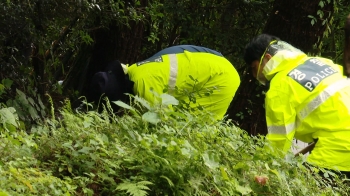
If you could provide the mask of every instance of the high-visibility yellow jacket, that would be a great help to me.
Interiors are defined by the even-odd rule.
[[[263,73],[270,82],[270,86],[265,98],[266,117],[268,129],[267,139],[280,149],[287,151],[290,149],[293,138],[309,143],[318,140],[315,147],[306,160],[310,163],[325,168],[343,171],[350,171],[350,80],[345,78],[342,74],[342,68],[328,59],[315,57],[309,57],[301,52],[293,52],[286,50],[281,50],[268,61],[263,70]]]
[[[223,118],[233,98],[240,83],[240,78],[236,70],[232,64],[218,52],[203,50],[203,47],[193,46],[189,46],[191,51],[186,50],[188,47],[181,48],[176,47],[177,51],[171,50],[165,50],[158,53],[154,56],[144,61],[133,64],[127,68],[130,81],[134,81],[134,93],[139,96],[144,98],[153,104],[156,98],[151,89],[159,95],[163,93],[165,89],[168,89],[167,93],[180,100],[190,103],[191,107],[196,107],[200,105],[208,111],[214,113],[217,119]],[[190,102],[188,93],[192,93],[197,103]],[[193,48],[201,50],[192,50]]]

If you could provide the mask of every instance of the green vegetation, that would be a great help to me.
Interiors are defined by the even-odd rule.
[[[294,158],[293,153],[282,159],[267,145],[263,136],[252,137],[252,130],[242,130],[235,125],[254,127],[257,131],[266,129],[263,113],[257,112],[262,105],[264,94],[249,78],[242,59],[243,46],[254,36],[263,31],[265,23],[270,17],[275,2],[288,3],[280,0],[168,0],[112,0],[108,1],[94,0],[26,0],[28,1],[8,0],[0,2],[0,82],[0,196],[11,195],[202,195],[350,195],[349,183],[327,171],[322,177],[314,174],[319,169],[307,166],[303,157]],[[189,103],[180,102],[178,108],[168,106],[178,104],[177,100],[166,94],[161,95],[159,104],[152,106],[142,99],[135,96],[131,105],[118,102],[114,103],[124,108],[123,115],[112,113],[110,105],[106,105],[101,113],[96,112],[81,96],[86,94],[90,78],[94,72],[103,69],[103,63],[119,58],[123,63],[132,63],[143,59],[165,47],[178,44],[192,44],[205,46],[222,52],[238,70],[242,80],[242,89],[252,91],[239,91],[230,113],[230,120],[216,122],[204,110],[198,114],[188,110]],[[343,20],[350,11],[349,0],[311,0],[298,2],[313,2],[319,6],[305,17],[313,27],[320,23],[328,28],[322,33],[317,27],[314,32],[306,32],[318,38],[313,51],[305,51],[331,58],[338,63],[342,62],[343,39]],[[296,40],[305,41],[302,34],[286,32]],[[322,7],[334,3],[334,12],[325,12]],[[304,7],[296,7],[291,17],[297,16]],[[284,25],[294,25],[286,22],[272,28],[284,30]],[[193,92],[183,92],[194,103]],[[203,96],[209,96],[214,89],[209,89]],[[61,86],[57,84],[59,80],[65,80]]]
[[[279,158],[262,137],[251,137],[228,121],[216,121],[204,112],[199,116],[195,116],[188,112],[169,108],[169,105],[179,103],[172,97],[166,94],[161,96],[160,102],[153,106],[137,96],[131,107],[121,102],[112,103],[124,107],[127,114],[121,117],[113,114],[108,104],[100,114],[94,111],[83,112],[71,109],[69,101],[65,103],[57,116],[52,116],[32,127],[29,134],[20,125],[20,121],[16,112],[12,107],[4,107],[0,110],[1,128],[0,148],[1,156],[0,177],[0,195],[169,195],[346,195],[350,190],[338,177],[332,185],[311,172],[316,169],[303,165],[304,157],[294,158],[294,154],[288,154],[286,159]]]

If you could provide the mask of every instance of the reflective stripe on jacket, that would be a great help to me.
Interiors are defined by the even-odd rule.
[[[343,76],[341,67],[328,59],[313,57],[309,57],[302,53],[286,51],[281,50],[275,55],[270,60],[265,66],[263,72],[267,79],[270,80],[270,88],[266,94],[265,105],[268,130],[267,138],[277,147],[287,152],[290,148],[294,137],[299,140],[306,142],[311,142],[318,138],[318,141],[314,149],[307,159],[308,162],[321,167],[343,171],[350,171],[350,81]]]
[[[194,93],[196,99],[196,103],[191,103],[191,107],[195,107],[199,104],[207,110],[214,113],[217,119],[223,118],[237,90],[240,83],[240,78],[236,70],[230,62],[225,58],[212,53],[204,52],[191,52],[184,50],[183,52],[175,54],[166,54],[133,64],[128,69],[129,78],[134,82],[134,90],[135,94],[140,96],[153,103],[155,99],[154,93],[149,90],[151,89],[158,94],[162,94],[164,89],[168,89],[168,93],[172,95],[179,100],[183,100],[189,104],[189,96],[185,94],[193,91],[193,86],[201,95]],[[214,90],[209,96],[204,95],[211,90]]]

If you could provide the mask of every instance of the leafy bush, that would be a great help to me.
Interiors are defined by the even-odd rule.
[[[60,117],[53,116],[40,125],[33,126],[30,135],[23,131],[11,132],[2,131],[1,140],[2,163],[0,169],[1,176],[0,189],[4,195],[71,195],[229,195],[345,195],[349,193],[349,188],[342,183],[340,178],[336,177],[332,184],[318,176],[313,174],[316,169],[304,165],[304,157],[295,158],[291,153],[284,159],[278,157],[265,141],[264,137],[252,137],[236,127],[229,121],[216,121],[205,111],[197,116],[170,106],[178,103],[176,99],[168,95],[162,95],[159,103],[152,105],[139,97],[135,97],[134,105],[127,105],[121,102],[112,103],[125,108],[126,114],[120,117],[111,112],[111,108],[108,102],[101,114],[94,111],[83,112],[72,110],[68,101],[60,112]]]
[[[29,168],[18,168],[10,166],[1,168],[0,171],[1,178],[0,183],[0,195],[70,195],[70,193],[74,193],[74,189],[77,187],[74,187],[69,184],[71,180],[67,178],[64,180],[55,177],[46,171],[43,172],[33,166]],[[17,160],[19,163],[29,161],[25,159]]]

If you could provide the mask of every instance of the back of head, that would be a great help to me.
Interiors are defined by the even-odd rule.
[[[106,72],[98,72],[97,74],[96,72],[92,78],[90,87],[89,92],[90,101],[95,101],[93,102],[97,103],[103,98],[106,96],[110,101],[114,101],[118,100],[121,96],[121,89],[120,84],[114,74]]]
[[[247,44],[245,48],[244,59],[246,63],[246,64],[250,65],[253,61],[258,60],[259,62],[262,55],[263,55],[266,49],[272,41],[276,40],[278,41],[280,40],[278,37],[266,34],[261,34],[253,38],[251,42]]]
[[[105,70],[101,72],[95,73],[91,80],[89,92],[89,101],[92,101],[96,103],[103,102],[103,97],[108,97],[109,101],[115,101],[120,100],[125,102],[128,100],[128,96],[124,93],[131,93],[133,83],[129,80],[127,75],[125,75],[122,67],[119,61],[113,61],[108,64]]]

